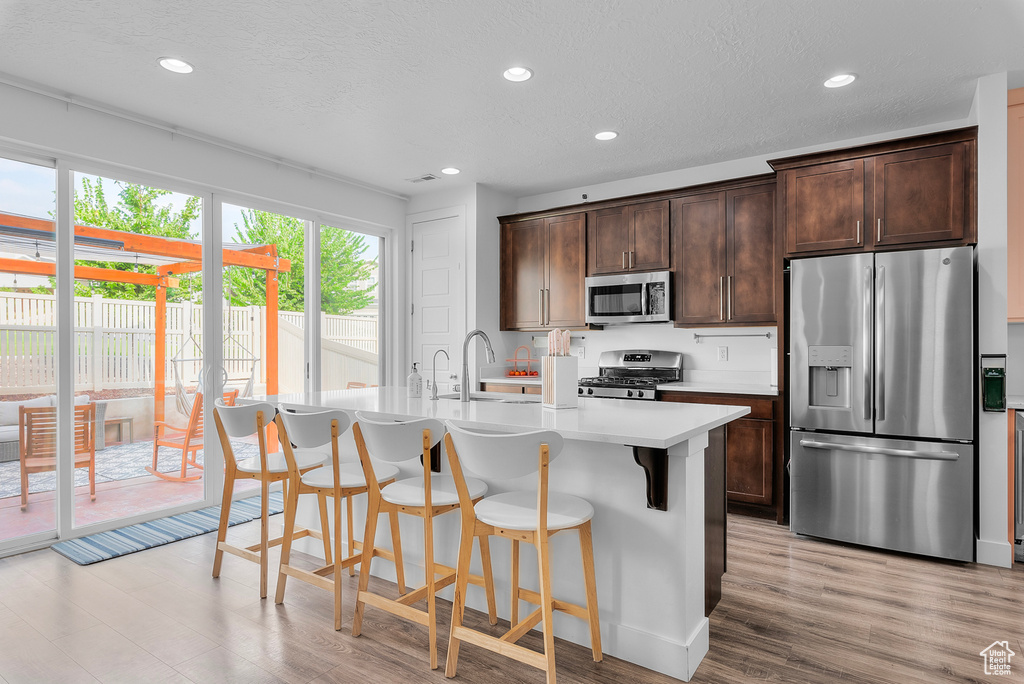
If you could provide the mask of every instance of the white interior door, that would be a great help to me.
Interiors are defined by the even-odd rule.
[[[449,374],[461,367],[461,352],[460,343],[465,333],[465,224],[464,207],[428,212],[410,216],[412,276],[410,283],[411,319],[411,361],[419,363],[424,382],[424,391],[428,390],[432,375],[434,354],[441,348],[449,355],[447,360],[443,354],[438,354],[436,372],[439,393],[450,392]]]

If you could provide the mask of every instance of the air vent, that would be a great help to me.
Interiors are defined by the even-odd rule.
[[[414,183],[418,183],[436,180],[440,178],[432,173],[428,173],[417,177],[405,179],[409,182]]]

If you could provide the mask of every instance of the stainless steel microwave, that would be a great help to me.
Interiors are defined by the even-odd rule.
[[[610,324],[672,321],[670,271],[655,272],[589,277],[585,279],[586,291],[586,323]]]

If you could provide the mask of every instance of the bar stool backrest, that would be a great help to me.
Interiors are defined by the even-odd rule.
[[[333,410],[310,412],[293,412],[282,406],[280,416],[286,427],[289,440],[295,447],[312,449],[332,443],[332,423],[337,422],[337,431],[339,436],[350,428],[351,420],[349,414],[341,410]]]
[[[257,414],[263,412],[263,426],[270,424],[276,415],[277,409],[271,404],[266,402],[248,403],[231,406],[225,405],[222,399],[218,399],[215,406],[215,413],[219,420],[219,425],[230,438],[241,438],[251,436],[257,432]]]
[[[430,429],[431,448],[437,445],[444,436],[444,425],[440,420],[426,418],[409,420],[403,417],[380,413],[356,412],[355,416],[370,456],[375,459],[395,463],[407,461],[423,455],[423,430]]]
[[[536,431],[512,433],[463,427],[450,420],[445,423],[457,452],[459,461],[465,470],[485,479],[512,479],[536,473],[539,468],[538,454],[541,444],[547,444],[549,451],[548,463],[555,459],[562,449],[564,442],[561,435],[552,431]]]

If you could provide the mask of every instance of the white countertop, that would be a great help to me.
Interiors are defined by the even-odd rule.
[[[558,432],[566,439],[657,448],[668,448],[748,414],[749,407],[687,404],[609,399],[587,399],[574,409],[544,409],[538,401],[503,393],[473,393],[478,396],[500,399],[505,401],[472,401],[465,404],[455,399],[408,398],[406,387],[381,387],[313,393],[300,393],[268,397],[268,401],[396,414],[402,416],[460,420],[491,428],[518,427],[529,429],[550,429]],[[526,403],[506,403],[510,400]]]
[[[778,396],[778,388],[770,385],[744,383],[715,383],[687,381],[685,382],[669,383],[658,385],[657,390],[662,391],[725,394],[758,395],[769,396]]]
[[[541,386],[541,376],[525,377],[491,376],[493,377],[481,377],[478,382],[485,383],[519,385],[532,385]]]
[[[1024,410],[1024,395],[1007,395],[1006,399],[1007,403],[1007,408],[1014,410]]]

